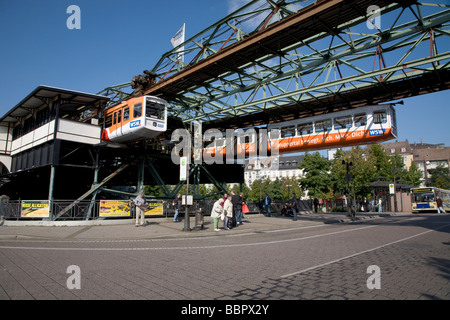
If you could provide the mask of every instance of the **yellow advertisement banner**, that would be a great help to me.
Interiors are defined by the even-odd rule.
[[[107,200],[106,200],[101,200],[100,203],[99,217],[107,217],[126,216],[130,216],[130,201]]]
[[[36,201],[22,200],[21,211],[21,217],[32,218],[48,218],[49,216],[49,202],[48,200]]]
[[[145,215],[163,215],[163,201],[150,201],[146,204],[149,206],[145,209]]]

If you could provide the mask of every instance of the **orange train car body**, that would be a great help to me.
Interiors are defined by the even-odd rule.
[[[267,128],[269,135],[267,141],[267,151],[278,149],[278,153],[284,153],[301,152],[376,143],[397,138],[397,130],[395,109],[390,105],[376,105],[363,107],[300,119],[292,120],[280,123],[269,124]],[[245,153],[245,156],[255,154],[260,147],[256,138],[257,133],[247,134],[247,142],[238,141],[236,145],[237,154]],[[226,156],[226,138],[215,141],[203,149],[203,154],[214,158],[217,153]]]
[[[106,110],[105,115],[105,122],[101,139],[104,141],[109,141],[122,143],[141,139],[145,138],[149,139],[157,136],[167,130],[167,102],[161,98],[150,96],[142,96],[124,101],[117,105]]]

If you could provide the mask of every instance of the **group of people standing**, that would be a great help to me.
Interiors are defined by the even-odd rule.
[[[219,220],[223,220],[223,229],[228,230],[237,226],[243,224],[243,207],[247,207],[242,192],[237,196],[236,191],[232,190],[230,195],[225,193],[223,197],[217,200],[214,204],[211,212],[211,216],[214,222],[214,231],[220,231],[219,224]]]

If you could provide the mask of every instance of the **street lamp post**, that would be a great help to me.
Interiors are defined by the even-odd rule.
[[[393,173],[394,183],[394,208],[395,212],[398,212],[397,202],[396,189],[396,176],[397,168],[395,167],[391,167],[391,172]]]
[[[293,186],[289,184],[285,186],[288,188],[288,197],[289,199],[290,192],[290,188]]]

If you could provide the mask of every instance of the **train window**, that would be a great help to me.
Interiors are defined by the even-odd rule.
[[[313,131],[313,127],[312,123],[305,123],[303,124],[299,124],[297,129],[299,134],[304,135],[312,134]]]
[[[138,118],[142,116],[142,103],[137,103],[139,104],[135,104],[134,107],[133,117],[136,118]]]
[[[122,112],[120,109],[117,114],[118,114],[117,119],[117,123],[120,123],[121,121],[122,116]]]
[[[124,110],[123,122],[124,121],[130,120],[129,119],[129,107],[126,107]]]
[[[378,124],[387,123],[387,115],[385,111],[380,111],[378,112],[374,112],[373,116],[374,118],[374,123]]]
[[[361,114],[356,114],[355,116],[354,123],[355,121],[355,126],[365,126],[367,123],[367,118],[365,113],[359,113]]]
[[[351,116],[344,116],[346,117],[335,118],[334,121],[334,125],[335,129],[346,129],[351,128],[352,124],[352,120]]]
[[[115,125],[117,121],[117,112],[116,112],[113,114],[112,125]]]
[[[318,132],[330,131],[332,129],[331,120],[329,119],[324,120],[315,122],[315,131]]]
[[[146,117],[151,117],[159,119],[164,120],[164,112],[165,106],[162,104],[157,103],[153,102],[147,100],[146,113]]]
[[[111,127],[112,125],[113,119],[112,121],[113,117],[114,116],[110,115],[106,117],[105,124],[105,128]]]
[[[295,136],[295,126],[289,126],[291,127],[287,127],[281,128],[281,136],[282,138],[286,138]]]

